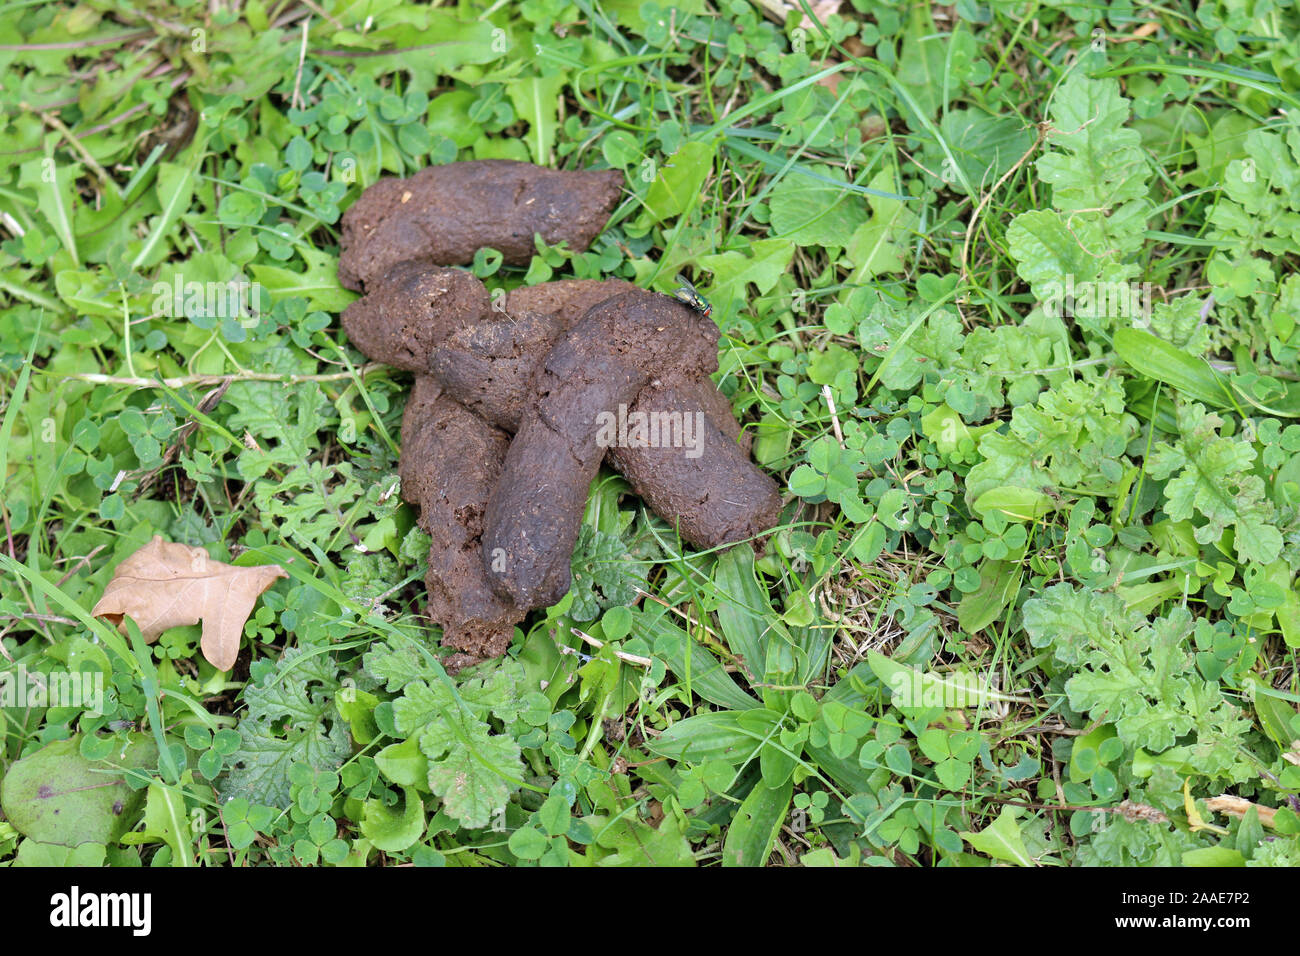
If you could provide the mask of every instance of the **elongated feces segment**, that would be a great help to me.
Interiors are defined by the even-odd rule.
[[[499,251],[508,265],[527,265],[535,250],[534,235],[539,233],[549,245],[567,241],[573,250],[584,250],[604,226],[619,194],[624,175],[616,170],[590,171],[557,171],[508,160],[479,160],[429,167],[407,179],[385,178],[370,186],[343,216],[338,275],[344,287],[367,292],[372,282],[402,260],[417,259],[441,265],[469,264],[478,250],[487,246]]]
[[[478,658],[503,653],[523,612],[493,590],[480,557],[480,538],[483,527],[484,505],[499,476],[510,438],[444,394],[432,377],[419,376],[408,402],[402,423],[402,453],[399,470],[404,498],[419,505],[418,524],[431,538],[426,579],[429,617],[444,627],[444,644]]]
[[[532,383],[537,401],[525,407],[499,481],[489,500],[483,538],[484,558],[497,591],[523,608],[547,607],[565,594],[570,582],[569,564],[590,484],[607,449],[599,442],[601,419],[634,402],[641,390],[654,379],[690,380],[716,369],[717,327],[697,322],[693,311],[667,297],[635,289],[595,306],[553,345]]]

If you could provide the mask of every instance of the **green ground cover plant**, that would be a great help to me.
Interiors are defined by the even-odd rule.
[[[1300,11],[1293,0],[1224,0],[1195,4],[845,0],[837,5],[551,0],[423,6],[392,0],[252,0],[239,4],[78,2],[0,4],[0,519],[0,866],[616,866],[1290,866],[1300,864],[1300,273]],[[682,270],[693,276],[723,334],[717,381],[752,436],[754,459],[781,483],[788,504],[762,546],[692,551],[608,469],[593,482],[566,598],[525,622],[506,657],[449,676],[420,609],[428,541],[397,492],[400,421],[411,375],[364,360],[337,321],[353,296],[336,278],[340,214],[377,178],[483,157],[625,173],[623,201],[588,251],[541,245],[526,269],[482,251],[471,268],[494,291],[561,278],[620,278],[668,293]],[[158,535],[238,566],[277,564],[287,573],[256,601],[234,670],[218,671],[199,654],[200,626],[173,627],[152,644],[90,615],[117,564]],[[73,677],[98,697],[68,701]]]

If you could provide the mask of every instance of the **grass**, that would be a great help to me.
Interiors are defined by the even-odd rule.
[[[86,672],[103,682],[103,708],[2,699],[0,865],[787,865],[970,866],[1294,865],[1298,862],[1300,571],[1300,317],[1296,10],[1223,3],[1104,7],[1001,3],[942,6],[861,0],[818,23],[799,6],[571,2],[443,7],[248,2],[235,10],[160,3],[139,11],[95,1],[2,6],[6,151],[0,157],[0,670],[8,684]],[[471,268],[494,290],[562,278],[618,277],[667,292],[679,270],[693,276],[724,333],[717,379],[787,497],[781,523],[752,547],[692,552],[610,472],[593,483],[570,596],[524,623],[506,658],[448,677],[422,612],[425,539],[393,489],[409,375],[364,360],[336,321],[351,297],[335,278],[340,215],[369,183],[437,163],[492,157],[625,172],[624,197],[590,251],[542,247],[526,270],[480,255]],[[89,616],[117,565],[157,533],[238,565],[279,563],[289,572],[256,603],[234,671],[218,672],[198,654],[199,626],[175,627],[150,646]],[[77,803],[79,817],[102,824],[89,841],[30,822],[31,791],[57,751],[60,773],[112,774],[132,810],[118,822]],[[247,315],[172,288],[256,282],[263,309]]]

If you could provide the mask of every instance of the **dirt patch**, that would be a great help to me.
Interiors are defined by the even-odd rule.
[[[775,523],[782,504],[776,484],[752,463],[729,404],[708,377],[717,367],[718,330],[712,321],[672,298],[648,292],[622,281],[563,280],[519,289],[495,303],[476,277],[445,265],[469,261],[478,247],[493,246],[521,265],[532,255],[532,231],[581,251],[594,239],[618,196],[618,173],[560,173],[495,160],[435,168],[404,181],[384,180],[367,190],[344,218],[340,281],[367,292],[342,315],[346,333],[370,358],[418,373],[402,424],[402,497],[419,509],[420,525],[432,537],[428,573],[429,617],[444,628],[444,644],[457,650],[450,667],[503,653],[517,624],[530,610],[555,603],[569,588],[569,566],[590,482],[603,460],[622,472],[645,502],[695,546],[715,547],[758,535]],[[473,201],[489,204],[457,217],[451,211]]]

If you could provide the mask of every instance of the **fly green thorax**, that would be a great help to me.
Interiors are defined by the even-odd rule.
[[[674,293],[674,297],[706,317],[711,315],[712,306],[695,288],[691,282],[679,273],[676,278],[681,285]]]

